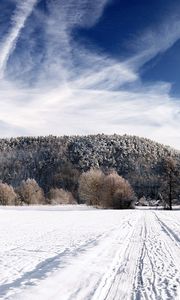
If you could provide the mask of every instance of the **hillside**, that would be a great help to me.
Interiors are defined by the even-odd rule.
[[[159,179],[162,175],[162,159],[170,156],[174,157],[180,163],[180,152],[171,148],[144,138],[134,136],[122,135],[102,135],[76,136],[70,136],[58,137],[54,136],[38,137],[22,137],[0,140],[0,179],[4,182],[11,184],[15,187],[18,186],[23,179],[34,178],[47,193],[49,188],[57,186],[71,191],[76,195],[78,177],[82,171],[86,171],[91,167],[101,167],[105,172],[110,169],[114,169],[121,175],[128,179],[137,193],[138,197],[143,196],[156,197],[159,185]]]

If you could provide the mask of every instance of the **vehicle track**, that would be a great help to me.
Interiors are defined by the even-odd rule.
[[[178,265],[180,254],[178,223],[177,219],[173,222],[173,215],[168,216],[163,212],[156,212],[152,210],[139,210],[128,212],[120,219],[120,223],[107,228],[99,233],[95,232],[87,238],[84,235],[80,240],[76,239],[69,243],[70,248],[67,248],[62,252],[58,250],[54,256],[43,260],[31,271],[27,272],[12,283],[3,285],[1,291],[1,299],[16,300],[28,299],[39,300],[47,300],[51,299],[56,300],[141,300],[179,300],[180,280],[180,266]],[[10,294],[8,293],[10,286],[14,287]],[[71,235],[68,240],[71,241]]]
[[[177,255],[180,255],[179,246],[172,245],[172,237],[166,231],[162,230],[162,224],[160,218],[157,218],[156,213],[149,214],[148,211],[145,215],[145,225],[147,229],[146,237],[144,243],[142,250],[143,255],[140,256],[139,263],[137,269],[137,274],[134,286],[134,289],[132,297],[133,300],[145,299],[152,300],[161,300],[178,299],[178,293],[180,273],[178,267],[178,259]],[[142,280],[138,281],[139,276],[141,276]],[[176,250],[174,247],[178,247]]]

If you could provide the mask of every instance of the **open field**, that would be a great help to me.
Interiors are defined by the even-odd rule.
[[[146,210],[141,209],[133,210],[102,210],[90,209],[83,206],[46,207],[40,207],[0,208],[0,299],[37,300],[114,300],[135,300],[146,299],[159,300],[180,299],[180,211]]]

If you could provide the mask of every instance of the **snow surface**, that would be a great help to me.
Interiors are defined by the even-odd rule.
[[[118,300],[135,300],[146,299],[159,300],[180,299],[180,211],[146,210],[141,209],[135,210],[101,210],[91,209],[84,206],[61,206],[55,207],[43,206],[35,207],[7,207],[0,207],[0,299],[33,300]]]

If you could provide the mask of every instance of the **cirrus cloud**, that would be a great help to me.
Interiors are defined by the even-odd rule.
[[[157,82],[145,84],[141,81],[139,70],[143,64],[159,53],[165,51],[175,43],[180,36],[176,18],[163,23],[159,27],[157,32],[150,30],[142,34],[138,40],[137,54],[127,60],[122,61],[106,55],[94,46],[93,50],[81,41],[77,41],[73,34],[76,27],[90,27],[99,21],[109,1],[103,0],[98,1],[80,0],[51,0],[47,2],[47,9],[44,13],[36,0],[21,1],[21,6],[17,3],[17,9],[11,19],[11,30],[1,39],[0,66],[1,79],[0,86],[0,103],[1,107],[0,116],[0,136],[22,135],[69,134],[83,134],[103,132],[108,133],[133,134],[147,137],[175,147],[180,148],[180,105],[179,99],[172,98],[170,94],[171,83]],[[166,29],[168,33],[164,38],[161,33]],[[169,27],[173,24],[174,32],[169,31]],[[159,38],[162,42],[158,43]]]

